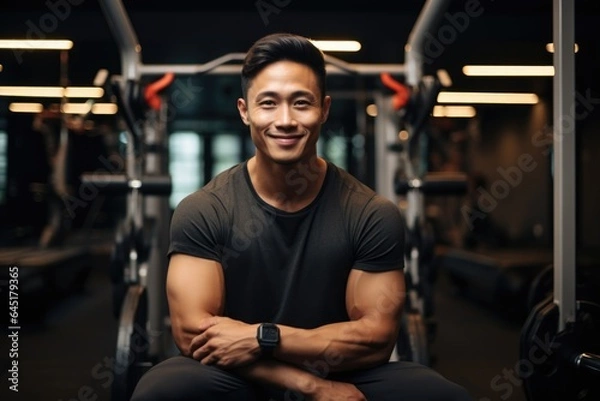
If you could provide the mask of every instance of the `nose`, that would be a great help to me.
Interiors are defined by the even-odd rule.
[[[293,111],[289,105],[283,105],[279,108],[275,124],[279,129],[286,129],[293,128],[297,126],[297,122],[294,118]]]

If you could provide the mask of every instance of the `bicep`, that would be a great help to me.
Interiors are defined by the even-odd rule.
[[[406,295],[403,271],[398,269],[387,271],[375,272],[353,269],[349,276],[346,293],[346,306],[350,320],[363,320],[375,329],[379,330],[396,332]]]
[[[171,256],[167,273],[166,289],[170,316],[174,337],[180,347],[184,345],[196,335],[199,321],[210,316],[223,314],[225,292],[224,277],[221,264],[216,261],[183,254],[175,254]]]

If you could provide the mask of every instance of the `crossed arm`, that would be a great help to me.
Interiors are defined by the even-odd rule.
[[[222,316],[224,307],[225,285],[221,266],[218,262],[180,254],[171,256],[167,278],[167,292],[174,339],[182,354],[206,364],[211,364],[237,373],[251,379],[300,392],[307,395],[313,395],[322,389],[345,385],[325,380],[324,376],[331,372],[365,368],[387,362],[395,344],[405,293],[403,273],[399,270],[377,273],[352,270],[347,283],[346,304],[350,321],[330,324],[309,330],[280,325],[281,341],[272,361],[259,360],[260,350],[256,338],[257,324],[249,324]],[[348,389],[336,388],[335,393],[342,393]]]

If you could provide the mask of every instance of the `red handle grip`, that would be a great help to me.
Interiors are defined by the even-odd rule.
[[[393,90],[395,93],[392,99],[392,105],[395,110],[399,110],[405,107],[409,101],[410,95],[410,90],[407,86],[396,80],[388,73],[381,73],[380,76],[382,83],[387,87]]]
[[[159,110],[161,106],[161,99],[159,95],[160,91],[161,91],[173,82],[174,78],[174,73],[166,73],[163,77],[147,86],[144,91],[144,96],[145,100],[150,107],[155,110]]]

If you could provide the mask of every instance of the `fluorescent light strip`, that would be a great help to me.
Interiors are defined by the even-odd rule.
[[[116,104],[112,103],[97,103],[93,105],[91,110],[92,114],[101,115],[105,115],[116,114],[118,110],[118,106]]]
[[[541,65],[537,66],[513,65],[465,65],[463,68],[463,73],[468,76],[554,76],[554,66],[545,66]]]
[[[448,106],[436,105],[433,109],[433,113],[432,113],[434,117],[440,117],[463,118],[470,118],[476,116],[476,111],[474,107],[470,106]]]
[[[539,100],[537,95],[532,93],[524,93],[480,92],[439,92],[437,99],[437,103],[454,103],[471,104],[475,103],[484,104],[536,104]]]
[[[58,87],[10,86],[0,86],[0,96],[31,97],[46,97],[61,98],[65,96],[69,98],[101,98],[104,94],[104,89],[97,87],[66,87],[68,88]]]
[[[67,87],[65,91],[65,97],[70,98],[101,98],[104,93],[104,89],[97,87]]]
[[[38,113],[42,112],[44,107],[41,103],[24,103],[14,102],[9,104],[9,109],[11,112],[26,113]],[[112,103],[98,103],[91,105],[91,114],[102,115],[116,114],[118,110],[117,104]],[[90,104],[86,103],[66,103],[62,109],[62,112],[66,114],[87,114],[90,110]]]
[[[554,43],[547,43],[546,46],[546,51],[550,53],[554,53]],[[578,53],[579,49],[579,47],[577,43],[575,43],[574,46],[574,53]]]
[[[65,103],[61,108],[61,112],[67,114],[85,114],[89,113],[91,109],[91,105],[87,103]]]
[[[108,70],[106,69],[99,69],[97,72],[93,81],[93,85],[96,86],[103,86],[105,83],[108,76]]]
[[[40,103],[10,103],[9,105],[9,109],[11,112],[20,113],[38,113],[42,111],[44,106]]]
[[[348,40],[311,40],[312,43],[318,48],[323,51],[342,52],[356,52],[360,50],[361,46],[360,42],[356,41]]]
[[[15,49],[38,50],[68,50],[72,48],[73,42],[69,40],[0,40],[0,49]]]

